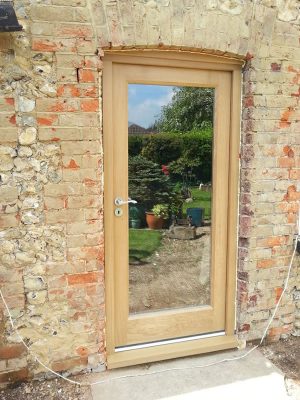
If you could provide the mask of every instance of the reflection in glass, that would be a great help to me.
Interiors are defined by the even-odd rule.
[[[210,304],[211,238],[212,149],[213,139],[214,88],[181,87],[128,84],[128,103],[129,177],[128,187],[130,198],[137,200],[137,204],[130,204],[129,211],[129,309],[131,314],[135,313],[205,305]]]

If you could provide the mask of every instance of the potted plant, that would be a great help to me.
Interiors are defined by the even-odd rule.
[[[162,229],[165,221],[168,219],[169,213],[168,206],[164,204],[157,204],[155,205],[154,205],[151,211],[146,212],[146,218],[147,224],[150,229]]]

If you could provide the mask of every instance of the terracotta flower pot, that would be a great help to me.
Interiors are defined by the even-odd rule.
[[[163,217],[159,217],[155,216],[153,212],[146,212],[146,220],[147,224],[150,229],[162,229],[164,223],[164,219]]]

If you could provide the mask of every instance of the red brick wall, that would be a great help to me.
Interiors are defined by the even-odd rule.
[[[111,0],[104,3],[94,0],[47,0],[40,2],[15,0],[15,9],[24,28],[22,33],[0,34],[0,191],[1,203],[0,226],[0,283],[20,333],[43,362],[58,371],[67,370],[71,371],[101,369],[105,360],[105,328],[103,230],[103,169],[101,80],[103,49],[113,47],[182,48],[219,54],[244,56],[247,61],[244,70],[241,159],[240,214],[237,309],[238,330],[241,338],[256,339],[262,335],[271,311],[278,301],[292,252],[299,196],[300,159],[299,89],[300,81],[299,18],[296,5],[292,2],[277,2],[266,0],[256,3],[237,0],[231,7],[223,0],[198,1],[192,0],[151,1]],[[1,304],[0,333],[0,382],[19,379],[44,372],[21,347],[18,339],[10,327],[5,310]],[[299,334],[299,262],[297,258],[292,274],[289,289],[268,335],[271,340],[293,332]]]

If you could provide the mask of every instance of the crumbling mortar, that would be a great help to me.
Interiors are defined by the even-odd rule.
[[[22,283],[23,291],[20,296],[39,293],[36,298],[26,299],[25,308],[19,304],[12,307],[13,315],[21,332],[34,349],[49,365],[53,362],[75,357],[79,358],[77,351],[84,351],[82,344],[90,345],[89,349],[96,354],[99,348],[102,354],[98,354],[103,363],[103,321],[99,322],[99,308],[103,312],[103,305],[96,305],[93,311],[98,317],[93,319],[92,313],[83,318],[81,308],[87,298],[83,286],[74,290],[65,283],[59,289],[61,293],[51,294],[50,285],[56,277],[47,275],[49,266],[57,264],[62,267],[68,265],[65,224],[46,225],[47,211],[44,204],[45,186],[49,183],[59,184],[62,179],[62,149],[59,143],[40,142],[38,127],[40,123],[34,102],[38,98],[56,98],[57,55],[55,51],[30,51],[32,44],[31,25],[31,2],[15,0],[16,8],[26,31],[14,36],[14,48],[1,53],[4,61],[0,66],[0,93],[15,100],[16,125],[18,129],[18,145],[7,144],[1,149],[6,166],[1,173],[1,188],[7,187],[7,199],[3,207],[4,215],[18,218],[18,227],[7,229],[0,241],[6,250],[0,253],[0,275],[4,274],[9,288],[13,278]],[[241,212],[247,228],[239,239],[241,255],[239,261],[239,290],[238,316],[241,335],[247,338],[257,338],[261,333],[275,300],[274,285],[279,285],[283,280],[291,243],[263,248],[272,251],[272,257],[284,260],[284,268],[256,269],[256,262],[261,258],[255,252],[257,238],[251,230],[265,213],[256,211],[258,199],[264,200],[264,190],[254,184],[263,185],[260,172],[264,171],[266,180],[284,180],[285,187],[273,189],[283,194],[286,190],[290,170],[262,164],[277,157],[276,153],[267,157],[263,153],[269,135],[277,136],[276,143],[289,143],[290,147],[297,142],[295,126],[297,122],[289,119],[291,115],[284,115],[285,126],[279,131],[270,124],[274,121],[261,121],[254,113],[257,107],[267,111],[269,103],[256,99],[256,95],[266,98],[270,89],[274,90],[271,95],[277,98],[276,109],[281,110],[280,98],[297,92],[299,85],[277,80],[284,67],[283,59],[290,58],[294,47],[273,47],[271,38],[272,30],[264,32],[264,18],[269,17],[276,33],[287,30],[297,29],[299,20],[295,19],[295,8],[293,2],[280,2],[279,8],[268,0],[263,0],[254,7],[254,3],[237,1],[232,5],[225,1],[210,1],[202,4],[201,23],[205,24],[201,31],[201,40],[193,43],[191,37],[181,36],[174,19],[170,23],[170,37],[162,40],[162,31],[148,30],[146,39],[139,38],[139,45],[128,43],[118,36],[116,31],[99,38],[99,45],[111,41],[111,48],[159,48],[163,51],[181,49],[199,52],[200,47],[210,47],[205,52],[221,55],[246,56],[247,61],[244,70],[244,104],[247,109],[242,129]],[[210,23],[216,15],[224,22],[224,18],[231,17],[232,29],[225,44],[221,36],[211,35]],[[178,12],[188,10],[191,17],[198,12],[193,1],[184,4],[169,0],[163,4],[153,0],[153,8],[158,7],[162,15],[169,7]],[[274,327],[288,326],[291,331],[292,323],[286,323],[292,314],[288,295],[280,309],[281,316],[275,321]],[[81,36],[75,40],[76,51],[82,55],[94,55],[95,45],[78,50],[81,44],[88,45],[92,40]],[[28,359],[30,371],[41,374],[30,355]],[[15,344],[18,340],[7,326],[7,340]],[[278,220],[277,224],[285,225],[286,210],[281,210]],[[74,336],[74,329],[83,329],[79,321],[82,317],[86,331]],[[272,85],[267,81],[256,81],[272,73]],[[140,34],[138,23],[133,19],[135,36]],[[88,260],[81,266],[98,272],[97,265],[87,267]],[[63,342],[75,337],[74,342],[64,349]],[[237,21],[241,21],[238,37],[234,37]],[[287,253],[278,253],[278,247],[287,245]],[[118,17],[124,35],[122,19],[127,17],[119,12]],[[275,212],[276,201],[265,204]],[[262,149],[259,157],[255,147],[260,141]],[[294,272],[291,283],[299,289]],[[272,222],[260,222],[258,229],[265,225],[272,225]],[[40,296],[41,304],[29,304]],[[290,23],[275,21],[276,11],[280,19]],[[55,352],[61,343],[64,353]],[[294,201],[290,198],[284,202],[292,206]],[[95,349],[96,337],[102,343]],[[273,332],[275,338],[281,335],[278,330]],[[101,130],[102,120],[99,112],[100,121],[97,128]],[[93,331],[101,324],[101,333]],[[295,307],[300,308],[299,302],[295,300]],[[103,50],[99,48],[99,54],[103,57]],[[99,90],[103,86],[99,78]],[[289,225],[294,226],[294,221],[289,221]],[[290,105],[294,112],[295,103]],[[159,32],[156,37],[150,35]],[[69,273],[63,273],[64,279]],[[299,311],[295,318],[299,320]],[[141,0],[137,4],[144,5]],[[102,157],[102,149],[98,152]],[[86,368],[82,364],[79,369]],[[83,333],[84,339],[79,338]]]

